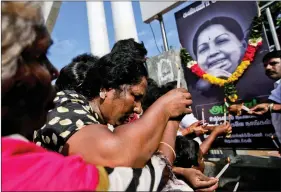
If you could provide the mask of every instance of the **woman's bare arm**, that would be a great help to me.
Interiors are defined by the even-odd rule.
[[[174,149],[175,149],[175,142],[177,134],[177,131],[179,127],[179,122],[177,121],[170,121],[172,120],[168,121],[167,125],[163,134],[163,136],[161,142],[163,142],[167,143],[165,144],[161,143],[160,144],[158,149],[165,155],[171,164],[172,166],[174,159],[175,161],[175,156],[173,151],[166,145],[167,144],[170,146]]]
[[[192,103],[192,101],[186,98],[190,98],[190,94],[185,91],[172,90],[169,97],[161,97],[148,109],[140,119],[128,124],[116,127],[113,133],[108,130],[106,126],[94,124],[85,126],[85,127],[77,132],[69,138],[64,148],[67,154],[80,154],[87,162],[100,165],[113,167],[120,166],[126,166],[138,168],[144,166],[145,164],[151,157],[158,147],[163,134],[163,132],[170,117],[174,117],[183,113],[190,113],[189,109],[186,107]]]
[[[228,132],[232,130],[231,126],[228,121],[227,123],[226,121],[226,124],[221,124],[223,125],[216,126],[209,136],[204,140],[200,146],[200,150],[201,149],[203,155],[204,155],[208,152],[211,147],[212,144],[216,138],[216,137],[220,135]]]

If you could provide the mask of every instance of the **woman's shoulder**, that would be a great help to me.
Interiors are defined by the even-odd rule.
[[[65,90],[57,93],[56,97],[54,100],[55,107],[48,112],[46,124],[40,129],[34,133],[34,142],[46,148],[56,151],[60,152],[67,141],[71,136],[84,127],[91,124],[101,124],[101,121],[99,117],[91,108],[89,103],[86,98],[82,95],[74,91],[70,90]]]
[[[78,103],[82,105],[89,105],[89,103],[87,99],[82,95],[73,90],[63,90],[56,93],[56,96],[53,101],[55,105],[56,106],[61,105],[65,103]]]

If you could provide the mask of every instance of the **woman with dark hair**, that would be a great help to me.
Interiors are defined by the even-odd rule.
[[[247,44],[245,40],[245,36],[241,27],[237,21],[229,17],[216,17],[206,21],[200,26],[195,34],[193,42],[193,51],[197,61],[200,67],[206,72],[217,77],[227,78],[235,71],[237,67],[240,63],[243,57]],[[205,80],[198,80],[197,87],[202,90],[207,89],[211,86]]]
[[[89,68],[96,63],[99,58],[90,54],[85,53],[80,55],[79,55],[73,59],[71,63],[62,68],[56,81],[55,84],[57,91],[68,90],[74,90],[78,92],[80,91],[80,87],[86,76],[86,74]]]
[[[130,39],[126,39],[120,40],[114,44],[114,45],[111,51],[112,53],[117,52],[123,51],[124,52],[133,52],[134,55],[139,57],[139,59],[144,59],[146,57],[147,53],[147,51],[143,43],[139,43],[133,40],[135,39],[131,38],[128,38]]]
[[[161,138],[169,119],[191,111],[186,107],[191,104],[190,95],[185,89],[177,89],[166,95],[148,110],[142,119],[130,124],[125,124],[133,113],[142,113],[141,101],[146,92],[147,80],[147,72],[144,66],[145,58],[141,56],[142,51],[137,51],[134,49],[145,49],[140,43],[140,47],[133,48],[125,51],[114,51],[102,57],[88,70],[84,81],[81,86],[81,95],[73,90],[64,90],[57,93],[57,97],[54,100],[55,108],[49,112],[46,125],[36,133],[34,141],[44,147],[54,151],[69,155],[74,154],[79,154],[88,162],[101,165],[113,167],[120,166],[143,167],[157,149]],[[112,128],[112,126],[116,128],[110,131],[108,127]]]

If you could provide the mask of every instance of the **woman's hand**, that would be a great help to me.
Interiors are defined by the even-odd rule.
[[[168,114],[170,118],[175,118],[179,116],[184,114],[188,114],[192,112],[192,110],[188,107],[192,105],[191,95],[186,89],[182,88],[178,88],[170,91],[158,99],[156,102],[162,102],[162,104],[164,107],[164,111]]]
[[[229,122],[227,122],[224,124],[219,125],[214,128],[213,132],[215,132],[217,136],[224,134],[230,133],[232,132],[232,128]]]
[[[186,168],[174,167],[173,170],[174,173],[184,176],[193,189],[197,191],[213,191],[218,188],[218,179],[214,178],[210,178],[206,176],[201,172],[198,170],[191,168]]]
[[[231,76],[231,72],[230,74],[229,72],[222,69],[216,68],[212,68],[210,69],[209,69],[206,71],[207,73],[216,77],[225,78],[227,78]]]
[[[186,129],[182,129],[179,131],[181,131],[183,136],[185,136],[189,134],[194,133],[197,135],[195,136],[199,136],[206,133],[207,132],[209,131],[206,129],[205,129],[207,125],[203,125],[203,121],[198,121],[192,124],[188,127]]]

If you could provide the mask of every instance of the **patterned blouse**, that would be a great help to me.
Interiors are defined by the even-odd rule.
[[[47,117],[47,123],[40,129],[34,132],[34,142],[38,145],[53,151],[61,152],[63,147],[69,138],[75,133],[82,128],[87,125],[94,124],[104,124],[100,117],[91,108],[89,103],[85,97],[79,94],[74,91],[68,90],[58,92],[54,100],[55,108],[49,111]]]

